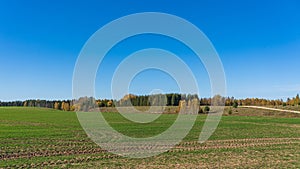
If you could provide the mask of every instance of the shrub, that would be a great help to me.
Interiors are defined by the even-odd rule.
[[[199,114],[203,114],[204,112],[202,108],[200,106],[198,113]]]
[[[231,108],[228,112],[229,116],[230,115],[233,113]]]
[[[238,103],[236,102],[233,103],[233,108],[237,108],[238,107]]]
[[[210,109],[210,107],[209,106],[205,106],[204,108],[204,112],[207,113],[209,113]]]

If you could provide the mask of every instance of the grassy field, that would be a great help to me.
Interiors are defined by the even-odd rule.
[[[66,112],[49,109],[31,108],[0,107],[0,168],[115,168],[214,168],[218,167],[225,168],[256,168],[260,167],[269,168],[300,168],[300,118],[278,112],[268,112],[261,110],[254,110],[242,108],[234,109],[232,115],[227,115],[228,108],[225,112],[226,116],[223,116],[218,128],[209,141],[203,144],[199,144],[197,140],[206,116],[207,115],[199,115],[193,128],[186,138],[178,145],[170,151],[157,156],[143,159],[133,159],[121,157],[107,152],[99,147],[88,138],[80,125],[74,112]],[[138,137],[145,137],[157,134],[169,127],[176,118],[176,114],[164,114],[159,119],[152,123],[145,125],[132,124],[130,121],[124,120],[121,116],[116,113],[105,113],[105,117],[109,120],[114,128],[127,135]]]

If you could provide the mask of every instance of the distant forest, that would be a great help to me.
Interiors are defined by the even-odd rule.
[[[67,111],[82,110],[87,109],[93,107],[95,108],[100,107],[128,106],[132,105],[133,106],[178,106],[180,101],[184,100],[188,102],[194,99],[198,99],[200,106],[210,106],[213,100],[217,100],[221,103],[223,103],[227,106],[287,106],[287,105],[291,106],[300,105],[299,94],[292,98],[288,98],[285,102],[281,99],[273,100],[254,98],[240,99],[236,99],[233,97],[222,97],[217,95],[212,98],[200,98],[196,95],[172,93],[163,95],[162,94],[150,95],[135,95],[131,94],[124,96],[121,100],[99,99],[95,99],[92,97],[83,97],[77,100],[56,100],[52,101],[46,100],[30,100],[20,101],[0,102],[0,106],[13,106],[36,107],[41,107]]]

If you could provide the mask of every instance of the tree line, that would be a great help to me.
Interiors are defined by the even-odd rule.
[[[217,95],[212,98],[200,98],[195,94],[189,94],[169,93],[171,94],[139,95],[135,95],[129,94],[118,100],[106,99],[96,99],[92,97],[83,97],[76,100],[55,100],[51,101],[47,100],[36,100],[32,99],[30,100],[20,101],[0,102],[0,106],[10,106],[39,107],[50,108],[59,110],[70,111],[80,110],[87,111],[88,109],[100,107],[130,106],[179,106],[180,101],[186,101],[187,103],[195,99],[199,99],[199,105],[202,106],[218,105],[233,106],[235,107],[240,106],[300,106],[300,101],[299,94],[292,98],[288,98],[285,102],[283,99],[272,100],[257,98],[236,99],[233,97],[224,97]]]
[[[59,110],[70,111],[74,111],[74,100],[56,100],[52,101],[46,100],[42,100],[36,99],[38,100],[30,99],[32,100],[19,101],[1,102],[0,100],[0,106],[5,107],[11,106],[15,106],[22,107],[20,106],[27,107],[37,107],[50,108]]]
[[[183,100],[192,100],[195,98],[199,99],[197,95],[195,94],[187,94],[189,95],[184,94],[173,93],[169,94],[164,94],[144,95],[134,95],[130,94],[125,96],[121,99],[116,101],[112,101],[114,106],[160,106],[178,106],[180,101]]]

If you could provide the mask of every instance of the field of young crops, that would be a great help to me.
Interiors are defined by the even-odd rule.
[[[218,128],[209,140],[202,145],[197,142],[206,115],[199,115],[193,128],[186,138],[178,145],[169,151],[160,155],[143,159],[133,159],[117,156],[102,149],[88,138],[79,123],[75,112],[66,112],[49,109],[33,108],[0,107],[0,168],[59,168],[63,167],[68,168],[112,168],[133,168],[193,168],[222,167],[247,168],[268,167],[285,168],[300,167],[300,117],[256,116],[241,116],[242,111],[252,111],[249,109],[242,109],[234,110],[232,115],[223,116]],[[118,113],[104,113],[105,117],[115,129],[127,135],[137,137],[147,137],[158,134],[168,128],[176,118],[176,114],[165,114],[152,123],[146,124],[135,124],[123,119]]]

